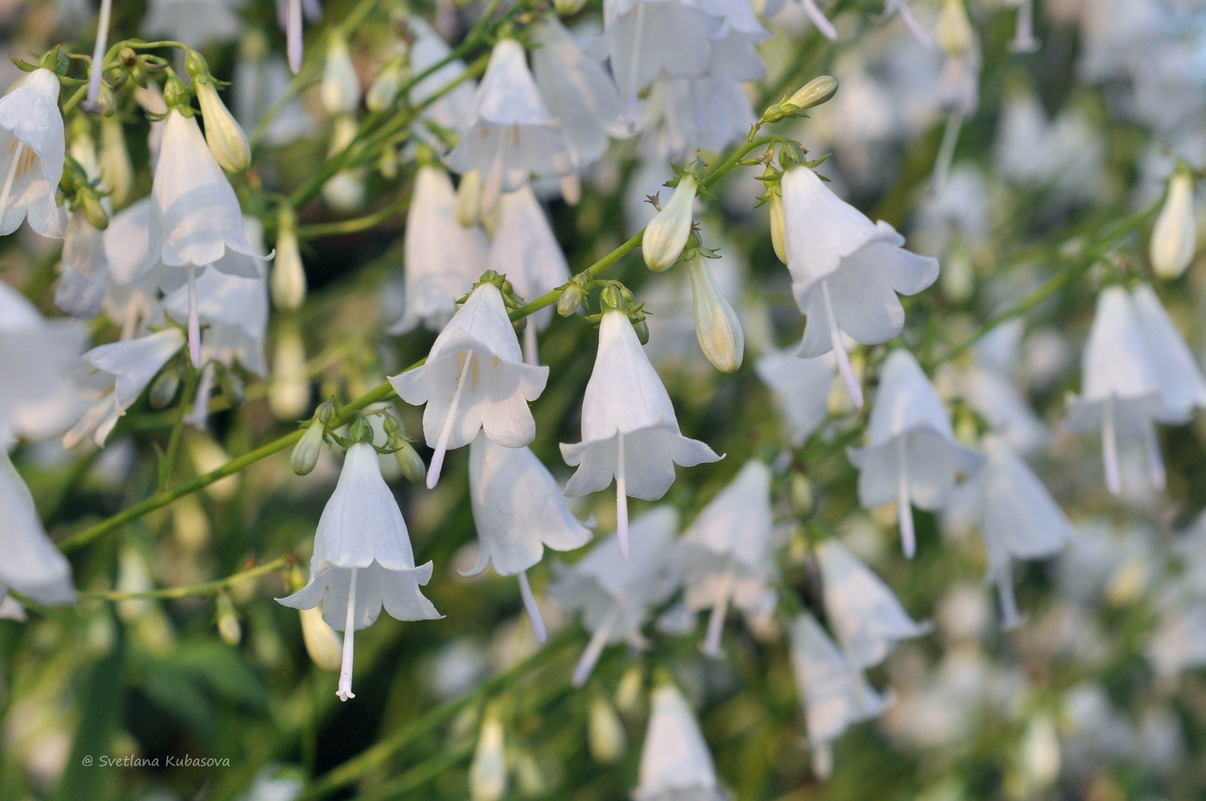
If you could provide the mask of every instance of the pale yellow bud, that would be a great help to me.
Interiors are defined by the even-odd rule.
[[[462,175],[457,187],[454,208],[454,217],[462,227],[470,228],[478,223],[481,213],[482,177],[479,170],[475,169]]]
[[[396,57],[387,63],[373,81],[366,95],[366,105],[371,112],[383,112],[393,107],[404,82],[406,74],[404,59],[400,57]]]
[[[799,110],[804,110],[818,106],[833,98],[838,89],[838,80],[830,75],[821,75],[811,80],[798,90],[785,102],[792,106]]]
[[[975,45],[975,34],[967,14],[964,0],[944,0],[937,24],[936,39],[942,51],[951,56],[958,56],[970,50]]]
[[[230,598],[225,595],[219,595],[217,601],[217,625],[220,637],[227,646],[236,647],[241,641],[242,630],[237,613]]]
[[[697,181],[691,174],[683,174],[671,198],[646,226],[641,246],[644,259],[650,270],[664,271],[678,261],[690,235],[694,201],[697,189]]]
[[[731,306],[721,293],[713,275],[705,260],[698,257],[687,263],[693,298],[695,327],[698,341],[705,356],[720,372],[731,373],[739,369],[743,361],[744,336],[739,319]]]
[[[325,425],[322,421],[315,419],[310,423],[302,437],[295,446],[291,455],[291,467],[294,473],[300,476],[308,475],[314,468],[321,453],[324,440]]]
[[[299,610],[304,644],[309,657],[319,669],[329,672],[339,672],[342,661],[342,641],[340,635],[325,622],[318,607]]]
[[[786,265],[787,261],[785,238],[786,223],[781,192],[772,188],[768,203],[769,209],[771,238],[774,251],[779,260]]]
[[[129,196],[134,178],[134,169],[126,146],[122,124],[117,117],[101,117],[100,126],[101,141],[100,162],[100,172],[103,185],[110,190],[110,198],[115,207],[120,207]]]
[[[295,309],[301,306],[306,294],[307,283],[296,234],[294,216],[291,209],[284,208],[280,215],[275,257],[272,268],[270,283],[271,294],[274,306],[279,309]]]
[[[593,759],[602,763],[614,763],[623,757],[627,746],[627,738],[621,721],[613,706],[601,695],[594,695],[589,706],[588,737],[589,751]]]
[[[1196,225],[1193,200],[1193,179],[1187,170],[1179,170],[1170,178],[1166,200],[1157,218],[1150,243],[1150,257],[1154,272],[1162,278],[1172,279],[1181,275],[1191,262],[1196,248]]]
[[[200,77],[194,83],[203,118],[206,142],[216,161],[228,172],[239,172],[245,170],[250,164],[251,155],[248,140],[242,128],[221,100],[211,80],[206,77]]]
[[[499,801],[505,793],[507,784],[507,776],[504,746],[504,730],[501,722],[493,711],[488,710],[483,720],[474,756],[469,769],[470,798],[474,801]]]
[[[350,114],[356,110],[360,99],[360,89],[359,80],[346,41],[337,30],[330,36],[320,89],[321,98],[324,108],[332,115]]]

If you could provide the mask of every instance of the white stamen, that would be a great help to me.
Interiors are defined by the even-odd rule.
[[[1106,399],[1103,415],[1102,443],[1106,486],[1110,493],[1117,496],[1121,493],[1121,484],[1114,415],[1114,399],[1112,395]]]
[[[932,51],[935,46],[934,40],[913,15],[908,5],[907,0],[901,2],[898,9],[899,15],[911,34],[922,47],[928,51]]]
[[[1007,565],[1004,569],[1002,575],[997,578],[997,586],[1002,619],[1001,624],[1003,630],[1010,630],[1017,628],[1022,622],[1016,603],[1013,584],[1011,567]]]
[[[572,207],[577,205],[581,198],[581,180],[576,170],[567,173],[561,177],[560,183],[561,187],[562,197],[566,204]]]
[[[97,105],[104,68],[104,59],[110,22],[112,0],[101,0],[99,12],[96,40],[92,57],[88,89],[85,101],[82,105],[85,110],[92,112],[99,112],[101,108]]]
[[[1166,474],[1155,427],[1149,424],[1146,428],[1143,437],[1149,471],[1149,479],[1153,488],[1157,491],[1164,491],[1166,484]]]
[[[296,75],[301,69],[303,57],[302,18],[301,0],[288,0],[286,18],[287,57],[290,70]]]
[[[822,280],[821,288],[824,310],[826,315],[832,348],[834,352],[839,372],[844,382],[848,395],[856,408],[861,408],[863,404],[863,394],[857,377],[854,373],[837,325],[830,293],[827,282]]]
[[[470,370],[476,359],[476,354],[470,351],[464,360],[458,380],[437,443],[427,475],[426,485],[429,489],[433,489],[439,479],[453,425],[458,410],[460,397],[469,375]]]
[[[836,30],[832,24],[823,14],[819,9],[814,0],[802,0],[803,9],[809,19],[822,35],[826,38],[832,41],[837,40],[837,34]]]
[[[213,389],[216,373],[214,363],[210,362],[203,368],[197,387],[193,408],[187,421],[192,426],[201,430],[205,430],[208,417],[208,405]]]
[[[195,276],[195,269],[190,264],[187,268],[188,282],[188,343],[191,362],[194,367],[199,369],[201,365],[201,347]]]
[[[1033,34],[1033,11],[1032,0],[1020,0],[1016,20],[1015,36],[1009,47],[1012,52],[1019,53],[1033,52],[1038,49],[1039,45]]]
[[[547,638],[547,630],[541,615],[525,571],[521,571],[517,576],[524,606],[533,629],[534,634],[539,642],[544,642]]]
[[[17,176],[19,167],[24,158],[25,143],[19,139],[14,139],[15,145],[12,155],[12,159],[7,177],[0,193],[0,217],[2,217],[8,206],[9,201],[14,182]]]
[[[710,615],[707,630],[706,638],[699,648],[704,655],[714,658],[722,658],[721,641],[725,619],[734,583],[734,574],[731,565],[721,579]]]
[[[528,318],[524,330],[524,340],[523,344],[524,358],[525,363],[530,365],[537,366],[539,365],[537,349],[537,333],[534,319]]]
[[[617,448],[616,489],[617,495],[616,502],[617,536],[620,553],[625,560],[629,559],[628,512],[624,464],[625,462],[623,436],[622,432],[617,432]]]
[[[593,634],[587,646],[575,667],[572,678],[572,683],[575,688],[582,687],[593,671],[619,614],[619,605],[615,604]]]
[[[911,559],[914,555],[916,546],[914,524],[910,499],[910,492],[908,478],[908,465],[905,438],[905,434],[897,438],[898,498],[897,497],[898,516],[903,552],[906,557]]]
[[[350,582],[347,603],[347,608],[343,641],[342,659],[337,696],[344,702],[355,697],[351,687],[353,660],[353,641],[355,617],[355,606],[357,570],[353,568],[350,572]]]

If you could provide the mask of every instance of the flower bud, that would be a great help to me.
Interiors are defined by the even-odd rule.
[[[687,242],[691,228],[694,201],[698,183],[692,174],[683,174],[670,200],[646,226],[641,246],[646,265],[653,271],[664,271],[677,262]]]
[[[219,634],[224,643],[232,648],[239,645],[242,632],[237,613],[230,598],[225,594],[220,594],[217,599],[216,610],[216,620]]]
[[[305,432],[292,451],[291,460],[291,466],[294,473],[300,476],[308,475],[315,467],[321,453],[325,432],[325,423],[315,418],[309,424]]]
[[[770,190],[768,204],[769,208],[771,240],[775,254],[783,264],[787,264],[787,258],[785,240],[786,223],[781,192],[777,187]]]
[[[1196,229],[1193,199],[1193,178],[1187,170],[1180,169],[1171,177],[1165,202],[1157,218],[1150,243],[1150,257],[1154,272],[1163,279],[1173,279],[1181,275],[1191,262],[1196,246]]]
[[[412,483],[420,483],[425,482],[427,469],[422,458],[412,444],[407,439],[402,439],[400,444],[394,452],[395,459],[404,477]]]
[[[320,609],[316,607],[299,610],[304,644],[307,652],[311,659],[321,671],[336,672],[340,669],[342,660],[342,644],[340,636],[323,619]],[[304,581],[299,585],[304,585]]]
[[[191,107],[188,90],[180,79],[173,76],[168,79],[165,83],[163,91],[163,101],[167,109],[177,108],[187,110],[191,117]]]
[[[329,39],[324,69],[320,89],[321,100],[328,113],[332,115],[350,114],[354,112],[359,104],[360,96],[359,80],[345,38],[336,30]]]
[[[790,105],[801,111],[816,107],[823,104],[834,97],[839,87],[838,80],[830,75],[822,75],[814,78],[798,90],[787,100],[786,104]]]
[[[175,397],[180,383],[180,377],[178,371],[174,369],[164,369],[152,384],[149,393],[149,403],[153,409],[162,409],[167,407]]]
[[[204,75],[193,81],[202,114],[206,142],[216,161],[228,172],[240,172],[247,169],[250,164],[251,155],[248,140],[242,128],[222,101],[209,75]]]
[[[635,332],[641,345],[647,345],[649,341],[650,335],[649,329],[646,320],[642,318],[632,323]]]
[[[705,356],[720,372],[731,373],[740,368],[743,359],[744,337],[740,322],[731,306],[721,293],[713,275],[703,258],[697,257],[687,264],[693,296],[695,327],[698,341]]]
[[[644,674],[639,666],[633,665],[624,672],[617,686],[615,697],[615,701],[618,711],[627,716],[635,715],[642,702],[644,687]]]
[[[117,117],[107,117],[101,119],[100,128],[101,139],[100,170],[103,185],[110,190],[110,199],[116,207],[120,207],[128,197],[132,186],[134,175],[133,166],[127,150],[122,123]]]
[[[393,107],[403,84],[405,73],[404,60],[400,55],[389,61],[373,81],[366,95],[366,104],[368,109],[373,112],[383,112]]]
[[[943,0],[943,5],[937,22],[936,39],[942,51],[949,56],[959,56],[971,49],[975,42],[975,34],[970,22],[963,0]]]
[[[306,297],[307,283],[296,234],[295,219],[292,209],[287,206],[282,206],[279,217],[276,256],[272,268],[270,283],[271,293],[274,306],[282,310],[299,308]]]
[[[811,514],[815,507],[814,491],[811,481],[801,472],[791,472],[789,480],[789,493],[792,511],[796,517],[805,518]]]
[[[554,0],[554,8],[561,17],[571,16],[579,12],[585,6],[585,0]]]
[[[473,226],[478,222],[481,212],[482,178],[480,170],[474,169],[461,176],[457,187],[454,208],[454,217],[462,227],[468,228]]]
[[[365,192],[364,173],[362,168],[343,169],[325,183],[322,189],[322,197],[333,210],[346,213],[358,210],[363,205]],[[342,152],[355,140],[358,134],[358,124],[352,115],[341,115],[334,120],[332,136],[328,153],[329,157]]]
[[[92,189],[88,188],[81,191],[77,197],[85,217],[90,225],[97,230],[105,230],[109,223],[109,215]]]
[[[496,712],[488,709],[483,720],[474,756],[469,769],[470,798],[474,801],[498,801],[505,795],[507,780],[504,746],[504,730]]]
[[[531,753],[525,750],[515,755],[515,770],[517,787],[521,795],[527,798],[543,798],[550,795],[551,788],[544,771]]]
[[[622,724],[615,709],[602,695],[596,694],[591,700],[589,710],[588,736],[589,752],[596,761],[607,764],[616,762],[622,758],[627,746],[627,738]]]
[[[574,315],[580,307],[583,300],[584,295],[581,287],[576,283],[571,282],[565,287],[557,304],[557,315],[564,317],[569,317]]]

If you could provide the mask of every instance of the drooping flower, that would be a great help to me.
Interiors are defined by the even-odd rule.
[[[640,763],[639,784],[633,794],[634,801],[725,801],[729,796],[719,786],[710,752],[692,712],[678,689],[669,683],[653,690],[651,711]]]
[[[77,318],[91,318],[100,313],[104,298],[109,269],[101,232],[93,226],[82,212],[74,212],[70,214],[64,237],[59,285],[56,290],[55,303],[60,310]]]
[[[381,475],[377,453],[364,435],[353,434],[354,444],[348,449],[337,486],[323,512],[318,525],[308,582],[303,589],[277,602],[300,610],[322,605],[323,620],[335,630],[344,632],[342,665],[337,695],[344,701],[356,696],[352,693],[353,632],[373,625],[383,607],[390,616],[402,621],[436,619],[442,617],[420,590],[431,579],[432,562],[416,567],[407,528],[395,498]]]
[[[486,214],[493,210],[501,193],[517,190],[532,173],[538,176],[562,176],[573,168],[572,158],[567,147],[564,133],[549,111],[526,64],[524,48],[515,39],[504,38],[496,44],[461,134],[460,142],[445,158],[452,170],[462,174],[478,168],[484,176],[482,210]]]
[[[788,267],[793,279],[793,292],[800,309],[808,318],[798,355],[809,359],[833,350],[849,393],[856,406],[862,405],[862,393],[839,336],[843,333],[862,344],[880,344],[899,336],[904,324],[904,312],[896,294],[913,295],[933,284],[940,270],[936,259],[919,256],[901,248],[905,239],[883,220],[873,224],[865,215],[833,194],[810,168],[799,166],[787,169],[781,177]]]
[[[32,496],[10,460],[4,443],[0,442],[0,517],[4,522],[4,533],[0,540],[0,599],[4,598],[9,590],[16,590],[43,604],[56,605],[75,603],[76,599],[69,563],[48,537],[38,516]]]
[[[829,397],[837,376],[833,357],[801,358],[788,351],[769,350],[756,361],[755,369],[759,377],[773,392],[777,406],[786,424],[789,444],[798,449],[823,424],[829,413]]]
[[[826,617],[852,667],[864,670],[877,665],[893,650],[899,641],[922,636],[930,631],[931,626],[913,621],[884,582],[837,540],[829,539],[817,544],[816,551],[820,572]]]
[[[896,501],[904,555],[911,558],[916,550],[911,505],[931,511],[941,508],[954,486],[957,474],[967,475],[980,466],[984,456],[956,442],[947,410],[914,358],[906,350],[895,350],[884,363],[868,429],[867,447],[849,449],[849,459],[860,471],[858,487],[860,503],[865,509]]]
[[[465,227],[459,224],[454,215],[456,196],[450,179],[445,171],[437,167],[425,166],[419,169],[408,214],[404,238],[405,272],[405,310],[402,316],[388,331],[395,334],[407,333],[421,323],[432,329],[442,327],[453,316],[457,300],[470,291],[488,260],[488,248],[485,235],[479,226]]]
[[[359,81],[346,39],[336,26],[329,37],[320,89],[323,106],[328,113],[333,116],[350,114],[356,111],[360,101],[361,89]]]
[[[1120,285],[1104,288],[1098,296],[1096,315],[1082,356],[1082,395],[1069,399],[1066,426],[1073,431],[1101,430],[1106,486],[1113,495],[1121,492],[1118,446],[1124,442],[1137,439],[1146,451],[1151,485],[1158,490],[1164,487],[1165,475],[1155,431],[1155,422],[1186,423],[1194,407],[1206,405],[1206,383],[1193,357],[1149,287],[1140,287],[1131,295]]]
[[[632,559],[623,559],[609,538],[601,539],[583,559],[569,566],[556,565],[550,594],[563,607],[581,612],[583,625],[592,635],[572,674],[574,687],[584,685],[607,644],[625,641],[638,648],[646,645],[641,629],[653,607],[668,599],[681,584],[681,576],[672,554],[678,516],[672,508],[656,507],[632,522]]]
[[[674,465],[692,466],[721,459],[707,444],[682,436],[669,395],[644,352],[625,311],[613,309],[604,312],[600,325],[598,355],[583,398],[581,443],[561,443],[561,452],[567,464],[579,467],[563,490],[570,497],[598,491],[615,481],[617,497],[617,532],[621,553],[628,557],[627,496],[651,500],[661,499],[674,480]]]
[[[821,779],[828,778],[832,771],[832,744],[850,725],[878,717],[888,705],[888,699],[875,691],[858,668],[853,667],[811,614],[803,612],[793,620],[788,630],[791,648],[790,655],[806,721],[809,745],[813,753],[813,770]]]
[[[442,149],[446,148],[427,126],[432,125],[451,131],[458,131],[474,106],[476,81],[463,79],[466,67],[463,61],[451,58],[451,49],[435,30],[420,18],[411,18],[408,23],[415,37],[409,53],[411,75],[419,75],[439,65],[429,74],[410,88],[408,97],[411,108],[422,109],[421,116],[411,128],[412,133],[417,139]]]
[[[758,613],[773,605],[773,594],[769,594],[768,585],[773,576],[770,549],[773,525],[770,497],[771,472],[765,463],[755,460],[746,464],[729,485],[706,505],[678,543],[684,574],[686,605],[692,611],[708,608],[712,610],[701,652],[713,657],[721,657],[720,641],[727,609],[730,604],[747,613]]]
[[[75,426],[63,436],[64,448],[73,448],[86,437],[91,437],[97,446],[102,446],[119,418],[123,416],[158,372],[185,344],[184,336],[177,328],[168,328],[141,338],[99,346],[82,355],[80,364],[75,370],[75,380],[93,404]]]
[[[548,368],[524,364],[520,347],[499,288],[487,280],[480,284],[437,338],[423,366],[388,379],[400,397],[413,405],[426,404],[423,419],[424,435],[428,446],[434,449],[426,484],[433,489],[439,478],[446,451],[470,444],[480,429],[495,442],[506,447],[525,447],[535,438],[535,422],[526,404],[540,396],[548,379]]]
[[[63,120],[58,104],[60,85],[58,76],[48,68],[38,68],[28,75],[23,82],[0,99],[0,236],[13,233],[27,217],[31,228],[41,236],[59,238],[63,236],[62,218],[55,197],[62,174],[65,156],[65,138]]]
[[[528,447],[503,447],[480,432],[470,446],[470,497],[480,548],[477,564],[465,576],[477,575],[490,563],[500,575],[514,575],[518,577],[525,607],[539,640],[545,640],[545,629],[525,571],[540,561],[546,547],[561,551],[574,550],[586,544],[591,538],[591,532],[577,520],[567,508],[555,479]]]
[[[1064,548],[1074,529],[1047,489],[1002,437],[989,436],[983,440],[986,462],[960,489],[960,495],[967,494],[969,503],[974,505],[988,556],[987,580],[997,584],[1004,628],[1014,628],[1021,620],[1014,598],[1011,565],[1014,559],[1032,560],[1051,557]]]
[[[1167,197],[1156,221],[1150,242],[1150,259],[1155,274],[1165,279],[1172,279],[1181,275],[1192,260],[1196,246],[1196,224],[1193,200],[1193,177],[1188,169],[1178,169],[1169,180]]]

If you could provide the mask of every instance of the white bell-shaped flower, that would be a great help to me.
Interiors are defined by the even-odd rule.
[[[16,590],[43,604],[54,605],[75,603],[76,599],[69,563],[48,537],[40,521],[30,492],[10,461],[4,443],[0,443],[0,517],[4,522],[4,534],[0,539],[0,599],[4,598],[9,590]]]
[[[84,326],[57,320],[45,320],[31,302],[0,279],[0,376],[5,377],[0,382],[0,450],[5,449],[13,438],[20,437],[40,438],[60,432],[78,416],[78,392],[73,383],[63,375],[77,360],[86,340],[87,332]]]
[[[638,786],[633,793],[634,801],[722,801],[730,797],[719,786],[710,752],[691,709],[677,688],[668,683],[654,689],[648,728],[642,750]]]
[[[309,609],[321,604],[323,618],[333,629],[344,632],[343,655],[338,694],[342,701],[354,697],[351,688],[353,652],[353,631],[371,626],[383,607],[390,616],[402,621],[436,619],[442,617],[420,590],[431,579],[432,562],[416,567],[407,528],[396,500],[382,476],[376,450],[366,442],[357,442],[348,449],[337,486],[326,506],[318,524],[308,582],[302,590],[277,601],[295,609]]]
[[[786,229],[785,243],[795,299],[808,319],[798,356],[816,357],[833,350],[838,358],[839,369],[855,404],[861,407],[862,393],[850,367],[841,338],[842,333],[863,344],[881,344],[899,336],[904,324],[904,311],[896,294],[915,295],[934,283],[940,270],[936,259],[920,256],[903,249],[904,238],[884,221],[873,223],[854,207],[837,197],[811,168],[794,167],[785,171],[781,183]]]
[[[874,690],[860,670],[851,664],[810,613],[803,612],[792,621],[788,629],[791,661],[806,720],[809,745],[813,752],[813,770],[822,780],[832,774],[832,743],[852,725],[878,717],[889,703],[889,699]]]
[[[49,69],[39,68],[28,75],[23,82],[0,99],[0,236],[13,233],[27,217],[32,229],[41,236],[58,238],[63,236],[62,217],[54,199],[62,176],[65,155],[64,123],[58,104],[60,85],[58,76]]]
[[[609,538],[600,540],[584,558],[570,566],[556,565],[550,594],[562,606],[581,613],[583,625],[593,635],[573,671],[573,685],[579,687],[585,683],[606,645],[626,641],[635,647],[644,647],[647,642],[640,631],[652,608],[667,600],[681,585],[681,575],[673,554],[678,515],[671,507],[656,507],[632,522],[632,559],[623,559]]]
[[[1134,302],[1122,286],[1109,286],[1099,293],[1094,321],[1082,357],[1082,391],[1080,396],[1068,398],[1066,428],[1075,431],[1101,430],[1105,481],[1110,492],[1117,495],[1122,489],[1118,452],[1119,443],[1136,440],[1141,442],[1147,454],[1151,483],[1157,490],[1164,487],[1164,472],[1155,432],[1155,423],[1167,410],[1161,394],[1161,375],[1174,378],[1158,368]],[[1160,328],[1149,315],[1149,327],[1155,330]]]
[[[451,131],[459,130],[473,107],[477,83],[471,79],[462,81],[466,68],[462,60],[451,58],[451,49],[435,30],[420,18],[411,18],[408,23],[416,38],[409,52],[410,71],[411,75],[419,75],[438,65],[431,73],[410,88],[408,98],[412,108],[421,108],[421,117],[410,130],[416,138],[442,150],[444,146],[428,127],[429,123]]]
[[[82,212],[70,213],[64,237],[59,283],[55,295],[55,305],[63,312],[77,318],[91,318],[97,316],[102,308],[109,269],[103,241],[103,234],[90,223]]]
[[[984,461],[982,455],[956,442],[946,408],[914,358],[906,350],[894,350],[884,363],[868,429],[867,447],[849,449],[849,459],[860,471],[858,489],[861,504],[865,509],[896,501],[904,555],[911,558],[916,550],[911,505],[933,512],[941,508],[954,486],[957,474],[968,475]]]
[[[490,563],[500,575],[514,575],[518,577],[525,608],[539,640],[545,640],[545,629],[525,571],[541,561],[546,547],[561,551],[573,550],[587,544],[592,533],[576,519],[567,507],[555,479],[528,447],[503,447],[480,432],[470,446],[469,486],[473,514],[479,541],[478,563],[465,576],[477,575]]]
[[[457,221],[454,214],[456,195],[448,174],[438,167],[424,166],[419,169],[408,213],[404,237],[405,273],[405,309],[401,318],[389,328],[390,333],[405,334],[421,323],[426,327],[436,329],[446,324],[455,311],[457,300],[470,292],[488,259],[488,247],[485,234],[479,226],[463,227]]]
[[[1133,287],[1130,292],[1139,324],[1143,332],[1157,379],[1161,402],[1161,408],[1158,419],[1164,423],[1181,424],[1189,421],[1195,408],[1206,408],[1206,380],[1196,358],[1164,308],[1151,286],[1144,284]]]
[[[720,641],[727,609],[730,604],[747,613],[758,613],[768,606],[768,585],[773,576],[770,552],[773,524],[770,494],[771,470],[764,462],[755,460],[747,463],[730,483],[706,505],[678,543],[683,566],[686,604],[692,612],[707,608],[712,610],[702,651],[712,657],[721,657]]]
[[[820,571],[826,617],[853,668],[865,669],[878,665],[903,640],[923,636],[931,630],[931,625],[917,623],[907,614],[894,594],[880,578],[837,540],[829,539],[817,544],[816,553]]]
[[[455,171],[462,174],[478,168],[484,177],[482,207],[484,213],[492,212],[501,193],[517,190],[532,173],[538,176],[561,176],[572,170],[573,164],[564,134],[545,103],[527,66],[523,46],[513,39],[505,37],[496,44],[461,134],[460,143],[446,157],[447,164]]]
[[[75,380],[92,405],[79,421],[63,437],[64,448],[73,448],[88,436],[101,447],[119,418],[135,403],[142,392],[160,370],[185,344],[184,335],[177,328],[169,328],[140,338],[99,346],[82,355],[80,364],[75,370]]]
[[[480,430],[499,445],[515,448],[530,444],[535,436],[535,422],[527,404],[541,395],[547,381],[549,368],[524,364],[520,347],[499,288],[492,283],[483,280],[437,338],[423,366],[388,379],[400,397],[412,405],[427,404],[422,421],[426,443],[435,450],[428,471],[427,486],[432,489],[438,481],[446,451],[470,444]]]
[[[501,197],[488,256],[489,268],[506,276],[519,296],[529,301],[569,282],[570,275],[565,256],[547,217],[531,188],[526,185]],[[545,327],[551,318],[552,308],[544,308],[531,315],[524,330],[524,352],[529,363],[536,364],[535,346],[537,329]]]
[[[648,359],[625,312],[613,309],[604,312],[600,324],[599,347],[592,374],[585,391],[581,416],[582,442],[574,444],[561,443],[561,452],[568,465],[579,467],[564,489],[566,495],[573,497],[601,490],[615,480],[617,497],[617,533],[622,556],[627,557],[629,546],[627,496],[658,501],[675,481],[674,465],[692,466],[721,459],[707,444],[682,436],[668,393]]]
[[[1065,547],[1075,529],[1038,478],[1002,437],[989,436],[984,439],[985,463],[966,483],[965,491],[975,506],[988,557],[987,579],[997,585],[1004,627],[1012,628],[1021,623],[1012,586],[1011,565],[1013,559],[1035,560],[1053,556]]]

